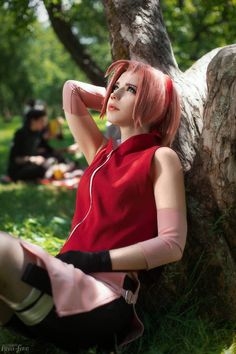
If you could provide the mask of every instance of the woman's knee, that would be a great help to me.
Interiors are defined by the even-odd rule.
[[[12,236],[5,233],[0,232],[0,294],[10,301],[21,301],[28,294],[31,289],[31,287],[21,281],[22,274],[23,274],[27,263],[34,261],[30,255],[25,252],[18,239]]]
[[[19,239],[8,234],[4,232],[0,232],[0,277],[2,277],[2,273],[4,274],[4,278],[7,273],[8,269],[10,270],[8,271],[14,271],[18,272],[25,267],[28,262],[34,262],[34,258],[32,258],[29,254],[25,252],[20,243]]]
[[[6,233],[1,231],[0,234],[0,271],[5,268],[6,263],[10,263],[9,262],[14,253],[14,250],[19,242],[17,239],[10,235]]]
[[[0,263],[6,253],[8,252],[10,247],[12,243],[12,236],[4,232],[0,231]]]

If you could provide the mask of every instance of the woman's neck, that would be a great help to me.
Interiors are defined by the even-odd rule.
[[[121,143],[133,136],[146,133],[149,133],[149,129],[146,127],[137,127],[139,128],[131,127],[120,127],[121,137]]]

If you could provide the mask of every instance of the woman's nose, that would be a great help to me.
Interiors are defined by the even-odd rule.
[[[111,98],[114,99],[120,99],[122,93],[122,89],[118,89],[114,91],[111,93]]]
[[[111,99],[115,99],[116,97],[114,92],[113,91],[110,95]]]

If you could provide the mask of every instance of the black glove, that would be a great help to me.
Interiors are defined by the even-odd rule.
[[[58,255],[55,257],[66,263],[73,264],[77,268],[81,269],[84,273],[101,272],[107,272],[112,271],[112,265],[110,256],[109,251],[93,252],[69,251]],[[29,263],[26,268],[22,277],[21,280],[30,285],[52,296],[52,291],[50,279],[46,269],[41,268],[35,264]]]
[[[40,267],[35,264],[31,263],[28,263],[24,272],[21,278],[22,281],[48,294],[48,295],[52,295],[52,289],[51,285],[50,278],[46,269]]]
[[[64,262],[69,264],[73,264],[75,268],[79,268],[81,270],[86,273],[99,272],[108,272],[112,271],[112,265],[110,256],[109,251],[91,252],[86,252],[76,251],[72,250],[74,251],[68,251],[64,253],[59,254],[55,257],[57,258]]]

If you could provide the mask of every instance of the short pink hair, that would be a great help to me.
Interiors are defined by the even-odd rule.
[[[105,76],[111,75],[103,105],[101,112],[101,117],[105,116],[108,101],[114,85],[123,72],[130,71],[139,74],[139,80],[136,95],[136,100],[133,113],[133,119],[137,127],[145,124],[150,124],[150,131],[157,129],[160,133],[162,137],[162,144],[168,146],[172,143],[173,140],[179,125],[181,112],[179,96],[173,83],[170,77],[149,65],[138,61],[119,60],[110,65],[106,72]]]

